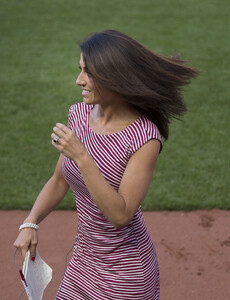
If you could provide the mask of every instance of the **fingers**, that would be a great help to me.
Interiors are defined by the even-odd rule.
[[[14,244],[15,247],[19,250],[22,255],[23,259],[24,259],[28,250],[30,245],[29,243],[17,242],[17,239]]]
[[[55,127],[53,129],[54,133],[55,133],[59,136],[61,137],[71,131],[68,127],[60,123],[56,123]]]
[[[53,133],[51,135],[52,141],[52,145],[65,156],[72,160],[76,161],[82,151],[83,146],[79,139],[73,131],[66,126],[60,123],[56,123],[56,125],[53,129]]]
[[[20,248],[22,256],[23,256],[23,259],[25,259],[25,257],[30,245],[25,245]]]
[[[55,126],[53,129],[53,133],[55,136],[59,136],[60,138],[64,136],[65,136],[66,132],[65,134],[62,130]]]
[[[56,123],[56,125],[53,129],[53,133],[51,134],[52,142],[53,146],[60,150],[58,147],[58,145],[60,145],[64,144],[64,141],[68,141],[72,139],[73,135],[76,139],[76,137],[72,131],[66,126],[60,123]]]
[[[60,142],[58,141],[62,138],[57,135],[58,134],[52,133],[51,135],[52,141],[56,144]]]
[[[66,137],[67,134],[71,132],[72,132],[68,127],[60,123],[56,123],[56,125],[53,129],[53,133],[51,135],[52,140],[53,140],[52,144],[54,145],[60,143],[59,140],[64,137]]]
[[[38,242],[37,233],[34,229],[28,228],[24,228],[19,234],[15,242],[14,241],[14,246],[20,251],[24,259],[29,248],[30,248],[31,254],[31,260],[36,254],[36,249]]]
[[[34,261],[36,257],[36,251],[37,243],[31,243],[30,248],[30,256],[32,261]]]

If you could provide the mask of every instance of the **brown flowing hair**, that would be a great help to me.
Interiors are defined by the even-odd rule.
[[[154,52],[127,35],[115,30],[106,30],[95,34],[86,39],[80,46],[82,52],[86,70],[100,87],[104,87],[118,94],[122,95],[127,102],[132,105],[141,113],[154,122],[157,126],[162,136],[167,140],[169,133],[168,125],[173,118],[179,119],[187,110],[182,94],[184,86],[190,83],[191,78],[195,78],[199,74],[198,70],[184,64],[186,62],[178,57],[166,57]]]

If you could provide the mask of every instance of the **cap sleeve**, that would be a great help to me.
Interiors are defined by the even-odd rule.
[[[69,110],[68,115],[68,127],[72,130],[74,130],[74,128],[81,126],[82,122],[84,121],[87,114],[90,109],[90,108],[89,104],[88,106],[84,103],[83,102],[79,102],[79,103],[72,105]]]
[[[68,127],[72,130],[74,126],[74,116],[73,118],[74,110],[74,105],[73,105],[69,108],[68,117]]]
[[[131,148],[131,155],[133,154],[141,147],[150,140],[153,139],[155,139],[159,141],[161,145],[160,149],[160,153],[162,149],[162,141],[160,133],[156,125],[151,121],[144,117],[142,117],[137,125],[135,129],[135,135],[132,141]]]

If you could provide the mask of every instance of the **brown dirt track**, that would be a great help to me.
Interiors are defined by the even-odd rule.
[[[160,266],[161,280],[161,300],[230,300],[230,211],[211,210],[211,211],[176,212],[145,212],[144,216],[151,235],[156,247]],[[48,300],[54,299],[59,284],[63,274],[65,255],[71,247],[75,236],[77,220],[77,216],[76,212],[70,211],[55,211],[41,224],[39,232],[39,244],[38,249],[41,256],[53,269],[53,279],[45,291],[43,299]],[[1,273],[0,288],[0,300],[12,300],[19,299],[20,293],[23,289],[19,276],[18,271],[13,264],[13,256],[14,250],[13,243],[16,237],[18,227],[26,216],[28,212],[22,211],[0,211],[1,228],[0,241],[1,245],[0,250]],[[22,259],[17,255],[17,263],[21,265]],[[25,293],[21,299],[27,299]]]

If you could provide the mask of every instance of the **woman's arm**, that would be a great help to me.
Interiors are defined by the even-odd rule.
[[[119,228],[125,226],[131,219],[146,196],[160,149],[160,142],[156,140],[150,140],[134,153],[128,163],[120,185],[118,193],[107,181],[101,173],[95,162],[87,152],[84,146],[72,131],[62,124],[57,124],[54,130],[55,134],[51,134],[53,139],[58,134],[61,138],[58,144],[52,143],[56,148],[75,162],[78,166],[81,172],[82,176],[90,194],[97,206],[101,211],[110,221],[115,227]]]
[[[108,183],[94,162],[92,158],[87,157],[78,161],[78,166],[81,171],[82,176],[89,191],[93,199],[98,207],[114,226],[118,228],[122,227],[129,223],[133,216],[144,199],[147,193],[153,174],[160,148],[160,142],[156,140],[151,140],[143,145],[131,158],[128,163],[121,182],[118,192]]]
[[[53,175],[46,184],[38,196],[36,200],[30,213],[23,223],[32,223],[39,224],[60,202],[64,197],[68,190],[69,186],[65,180],[62,173],[62,167],[63,155],[61,154],[59,158]],[[31,257],[35,256],[36,248],[38,240],[37,237],[37,233],[35,229],[31,228],[23,228],[20,232],[14,244],[15,247],[20,249],[24,258],[28,248],[30,246],[31,253]]]
[[[37,198],[29,215],[25,220],[24,223],[32,223],[39,224],[50,212],[54,210],[64,197],[70,187],[63,177],[62,168],[63,155],[61,154],[59,158],[53,175],[52,176],[43,188]]]

